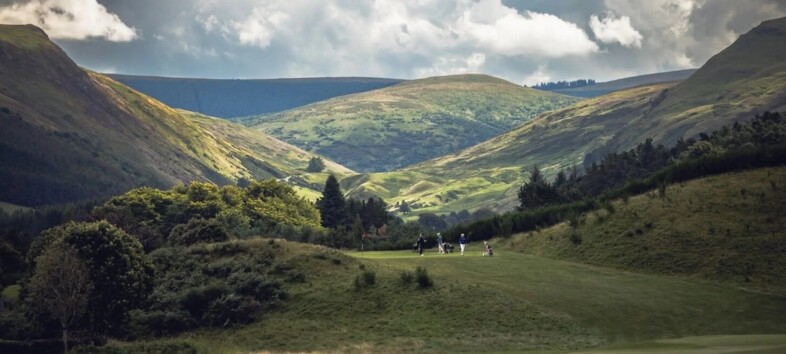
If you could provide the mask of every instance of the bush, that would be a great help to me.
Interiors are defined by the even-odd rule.
[[[372,286],[376,283],[376,273],[370,270],[366,270],[361,274],[357,275],[354,281],[354,285],[356,292],[364,288]]]
[[[569,238],[571,242],[575,245],[578,245],[582,243],[582,238],[580,234],[578,232],[574,231],[570,234]]]
[[[206,219],[191,219],[185,224],[180,224],[174,227],[169,235],[168,242],[173,245],[180,245],[185,246],[200,243],[210,243],[221,242],[229,240],[229,236],[222,224],[214,219],[204,220]]]
[[[415,277],[417,281],[419,287],[423,289],[429,288],[433,286],[433,282],[431,278],[429,276],[426,269],[421,267],[417,267],[415,273]]]

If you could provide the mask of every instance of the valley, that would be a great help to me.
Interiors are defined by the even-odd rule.
[[[786,16],[786,6],[761,0],[757,11],[743,12],[736,3],[681,3],[631,10],[611,3],[539,4],[560,14],[540,13],[541,8],[496,1],[356,4],[332,3],[173,3],[139,12],[142,6],[97,0],[57,4],[21,1],[0,5],[0,353],[58,353],[95,354],[220,353],[667,353],[786,353],[786,43]],[[192,72],[194,77],[149,76]],[[651,74],[618,78],[628,72]],[[575,77],[609,79],[600,83]]]

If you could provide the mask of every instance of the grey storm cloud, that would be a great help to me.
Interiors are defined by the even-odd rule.
[[[324,76],[366,76],[410,78],[478,71],[526,84],[550,80],[593,78],[601,81],[632,75],[701,66],[711,56],[762,21],[786,15],[786,0],[653,0],[649,1],[619,0],[559,1],[547,0],[447,0],[407,1],[303,0],[291,1],[141,0],[0,0],[0,23],[33,23],[39,25],[81,65],[97,71],[147,75],[225,78],[258,78]]]

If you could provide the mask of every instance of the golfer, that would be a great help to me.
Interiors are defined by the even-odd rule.
[[[418,246],[418,249],[421,257],[423,254],[425,243],[426,242],[425,239],[421,233],[419,236],[419,237],[416,242]]]
[[[438,248],[439,254],[443,254],[445,253],[443,239],[440,233],[437,233],[437,238]]]
[[[464,233],[463,232],[460,236],[459,241],[461,252],[462,257],[464,254],[465,249],[467,241]]]

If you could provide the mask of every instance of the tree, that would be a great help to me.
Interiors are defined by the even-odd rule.
[[[545,179],[538,166],[534,166],[530,171],[530,177],[527,183],[520,187],[518,194],[518,198],[520,203],[519,210],[533,209],[539,207],[559,203],[562,199],[555,187],[548,183]],[[564,183],[564,178],[561,183]]]
[[[438,231],[445,230],[448,226],[446,222],[445,222],[443,218],[433,213],[424,213],[419,215],[418,222],[424,229],[431,231]]]
[[[325,168],[325,164],[322,158],[314,156],[310,160],[308,164],[307,171],[307,172],[311,172],[315,173],[322,172]]]
[[[68,337],[69,329],[82,318],[86,310],[93,286],[89,278],[90,272],[85,262],[80,258],[74,247],[61,243],[55,243],[46,248],[42,254],[36,258],[36,264],[34,272],[29,284],[29,296],[34,304],[57,319],[61,326],[64,351],[68,352]]]
[[[29,258],[35,260],[52,245],[60,243],[73,247],[79,258],[85,263],[93,287],[90,293],[89,307],[86,314],[94,333],[107,334],[122,328],[128,319],[128,311],[139,307],[152,291],[153,287],[154,270],[151,260],[143,251],[141,243],[123,231],[105,221],[85,223],[70,223],[44,231],[31,247]]]
[[[347,224],[348,214],[347,216],[346,200],[340,188],[338,181],[335,176],[331,174],[327,179],[322,193],[322,197],[318,199],[316,204],[321,216],[322,226],[329,228],[336,229],[340,226]]]

